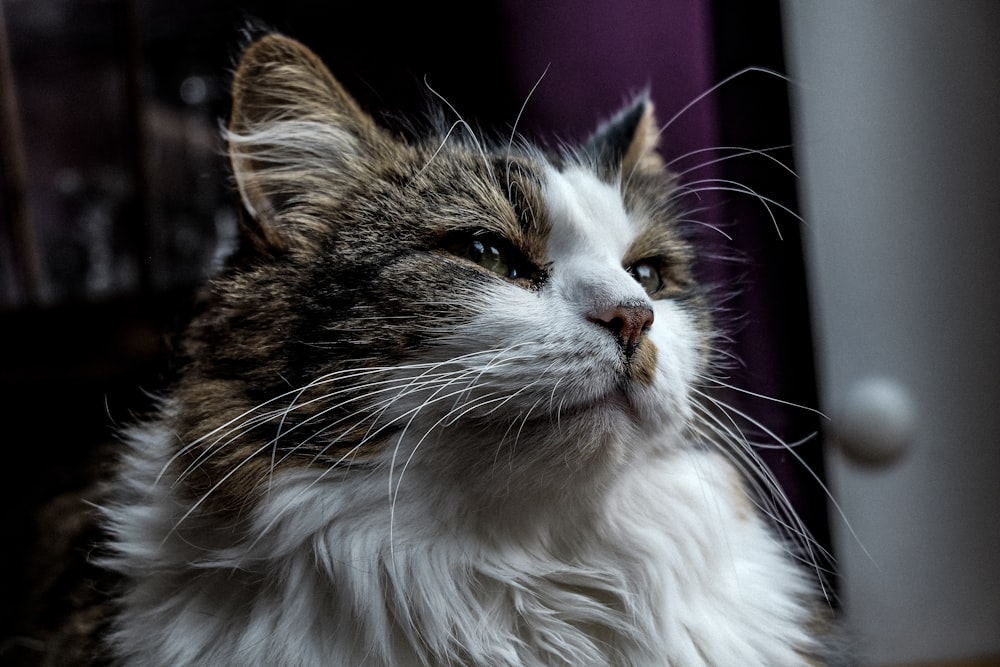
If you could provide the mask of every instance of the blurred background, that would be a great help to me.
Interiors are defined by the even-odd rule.
[[[998,300],[1000,132],[1000,5],[990,0],[849,2],[665,0],[614,3],[514,0],[395,5],[372,2],[129,0],[0,0],[0,442],[6,459],[0,474],[0,515],[10,547],[0,550],[0,638],[17,631],[30,585],[30,544],[47,538],[35,511],[57,493],[75,493],[86,481],[94,455],[170,378],[170,338],[186,321],[197,285],[215,270],[235,243],[238,213],[218,132],[228,112],[228,81],[248,20],[267,24],[310,45],[366,108],[399,133],[439,94],[467,120],[508,137],[513,125],[527,137],[579,141],[634,94],[649,89],[662,123],[664,157],[698,193],[688,204],[704,226],[702,275],[720,293],[732,353],[743,361],[727,371],[738,391],[725,398],[795,448],[761,450],[820,544],[838,558],[829,583],[858,641],[862,665],[997,665],[1000,654],[1000,589],[993,574],[1000,550]],[[821,408],[833,421],[787,404]],[[824,483],[840,506],[830,506]]]

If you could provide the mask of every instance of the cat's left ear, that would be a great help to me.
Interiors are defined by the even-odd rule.
[[[584,153],[594,161],[601,168],[615,171],[619,169],[621,174],[629,174],[639,171],[661,172],[666,168],[657,150],[660,132],[654,112],[653,105],[646,93],[636,98],[633,102],[595,132],[583,147]]]

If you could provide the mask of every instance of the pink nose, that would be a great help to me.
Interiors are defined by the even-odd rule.
[[[625,302],[602,311],[593,312],[588,316],[589,320],[608,330],[615,338],[626,355],[631,355],[640,341],[641,337],[652,324],[654,317],[653,311],[645,304],[640,302]]]

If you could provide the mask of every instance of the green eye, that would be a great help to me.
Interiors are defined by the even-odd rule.
[[[513,269],[509,254],[499,247],[481,239],[471,239],[469,253],[469,259],[486,269],[505,277],[516,277],[511,274]]]
[[[498,275],[513,280],[533,280],[533,276],[538,273],[530,262],[526,259],[505,240],[491,235],[473,236],[463,236],[448,243],[447,248],[451,254],[470,261]]]
[[[627,269],[633,277],[644,289],[647,293],[651,295],[656,293],[663,289],[664,284],[658,263],[647,261],[638,262]]]

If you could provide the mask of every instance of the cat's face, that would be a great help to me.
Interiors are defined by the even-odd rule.
[[[192,329],[190,374],[181,388],[189,456],[205,474],[205,486],[230,473],[233,483],[252,486],[267,478],[272,467],[314,465],[335,472],[386,466],[436,472],[482,492],[517,493],[610,469],[655,447],[667,447],[690,418],[691,389],[703,371],[710,336],[703,304],[691,273],[691,249],[674,222],[674,184],[655,152],[656,128],[649,103],[640,99],[575,152],[554,156],[516,145],[488,146],[459,131],[414,144],[392,137],[359,109],[312,54],[290,40],[270,36],[250,47],[237,74],[229,141],[236,179],[246,208],[253,251],[213,285],[215,305]]]

